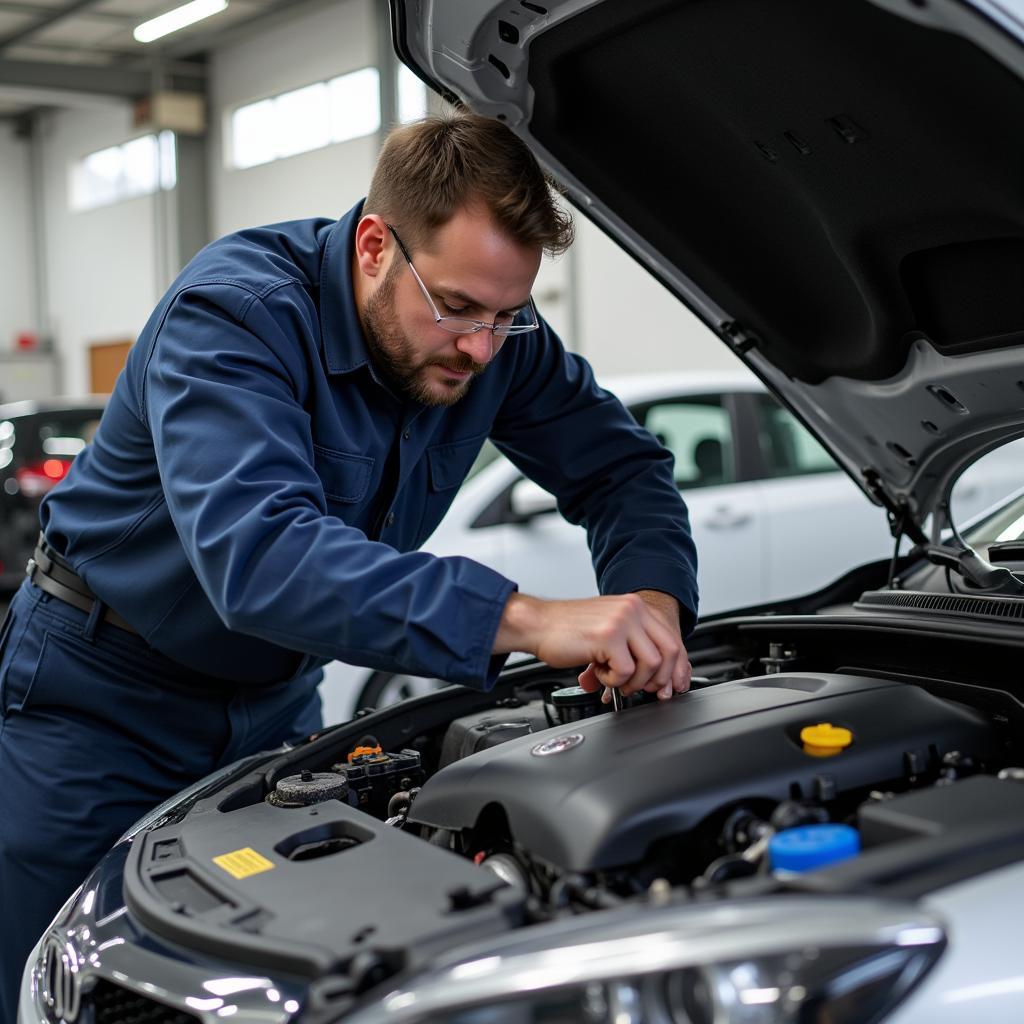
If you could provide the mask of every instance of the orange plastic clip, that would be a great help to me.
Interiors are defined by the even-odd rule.
[[[347,760],[349,764],[353,763],[355,759],[361,757],[369,755],[380,755],[383,753],[381,745],[373,747],[365,746],[358,746],[351,752],[347,756]]]

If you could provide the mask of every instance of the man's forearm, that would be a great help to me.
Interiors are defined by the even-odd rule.
[[[493,646],[493,654],[505,654],[517,651],[536,654],[537,639],[539,632],[539,622],[542,615],[544,602],[531,596],[516,592],[511,594],[506,605]]]
[[[552,613],[551,603],[532,596],[516,592],[511,594],[505,608],[493,646],[494,654],[505,654],[516,650],[536,655],[538,637],[544,625],[544,619]],[[662,616],[664,620],[678,631],[680,627],[680,608],[678,600],[671,594],[655,590],[641,590],[634,592],[644,603]]]
[[[634,592],[644,600],[646,604],[658,611],[678,630],[680,629],[680,608],[679,601],[673,595],[657,590],[639,590]]]
[[[679,629],[679,605],[674,597],[656,590],[575,600],[545,600],[514,592],[507,600],[492,649],[496,655],[518,650],[533,654],[556,669],[586,665],[579,684],[590,691],[601,685],[619,688],[626,695],[645,689],[666,699],[689,688],[690,667]]]

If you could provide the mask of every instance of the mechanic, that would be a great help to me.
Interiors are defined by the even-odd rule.
[[[585,360],[569,353],[538,314],[530,296],[543,252],[560,253],[572,242],[572,223],[527,147],[499,122],[460,112],[399,127],[385,141],[367,197],[338,221],[317,218],[238,232],[211,244],[190,262],[157,307],[129,356],[93,441],[41,507],[43,537],[1,634],[0,796],[1,1021],[13,1021],[22,964],[55,912],[124,829],[159,802],[226,763],[313,732],[322,724],[317,686],[329,659],[488,688],[511,650],[528,651],[554,666],[586,665],[580,684],[668,697],[689,687],[690,667],[683,641],[696,619],[696,556],[670,456],[595,380]],[[438,524],[487,437],[527,475],[554,494],[567,520],[586,526],[601,594],[591,599],[552,601],[519,594],[513,581],[464,557],[436,557],[416,550]]]

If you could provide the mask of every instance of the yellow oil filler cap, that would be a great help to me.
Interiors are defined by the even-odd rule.
[[[821,723],[804,727],[800,733],[800,738],[803,744],[804,751],[811,756],[822,757],[829,757],[840,753],[852,743],[853,736],[850,730],[827,723]]]

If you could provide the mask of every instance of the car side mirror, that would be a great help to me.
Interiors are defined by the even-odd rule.
[[[557,511],[556,498],[531,480],[523,478],[513,484],[509,496],[509,506],[514,522],[527,522],[540,515]]]

